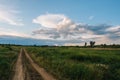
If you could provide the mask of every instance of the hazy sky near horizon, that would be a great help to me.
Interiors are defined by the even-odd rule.
[[[120,9],[119,11],[120,5],[119,6],[120,0],[0,0],[0,35],[5,35],[16,36],[32,38],[38,39],[42,39],[64,41],[64,43],[62,44],[69,45],[80,44],[80,42],[87,42],[91,40],[95,40],[98,44],[105,43],[120,43]]]

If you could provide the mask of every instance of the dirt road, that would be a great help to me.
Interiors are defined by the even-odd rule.
[[[34,64],[34,62],[25,49],[21,49],[19,54],[18,59],[16,63],[15,70],[15,75],[14,75],[12,80],[56,80],[53,76],[45,71],[44,68],[39,67],[35,62]]]
[[[16,63],[15,70],[15,74],[13,78],[13,80],[24,80],[23,68],[22,61],[22,57],[21,59],[22,55],[22,49],[21,49]]]

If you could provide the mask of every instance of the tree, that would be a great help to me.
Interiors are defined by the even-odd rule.
[[[94,47],[95,43],[95,41],[90,41],[90,47]]]
[[[108,45],[104,44],[103,47],[106,48],[107,46]]]
[[[87,46],[87,42],[86,41],[84,46],[86,47]]]

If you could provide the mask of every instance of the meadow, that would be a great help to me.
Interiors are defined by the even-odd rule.
[[[120,80],[120,49],[112,48],[88,48],[70,47],[26,47],[27,50],[30,55],[34,60],[37,63],[44,68],[50,73],[54,75],[58,80]]]
[[[7,45],[1,45],[0,48],[0,80],[10,80],[12,75],[13,73],[14,75],[13,71],[13,67],[17,58],[17,56],[19,49],[17,47],[13,46],[7,46],[9,45],[5,46]]]

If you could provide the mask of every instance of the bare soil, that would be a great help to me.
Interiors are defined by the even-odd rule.
[[[15,74],[13,78],[13,80],[24,80],[24,76],[23,69],[22,60],[21,56],[22,58],[22,49],[21,49],[16,63],[15,68]]]
[[[46,71],[44,68],[42,68],[35,63],[29,55],[25,49],[21,49],[19,55],[15,66],[15,70],[14,75],[12,80],[56,80],[52,75],[47,72]]]

